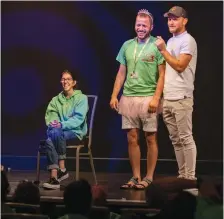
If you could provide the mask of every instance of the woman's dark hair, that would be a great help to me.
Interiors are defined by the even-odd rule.
[[[63,74],[67,73],[68,75],[69,73],[73,80],[76,80],[76,78],[72,72],[66,69],[63,71],[61,76],[63,76]]]
[[[66,69],[62,72],[61,77],[62,77],[64,73],[65,75],[65,73],[70,75],[72,78],[72,79],[76,81],[76,86],[75,84],[74,89],[78,89],[79,88],[78,84],[78,80],[77,82],[75,75],[70,71]]]

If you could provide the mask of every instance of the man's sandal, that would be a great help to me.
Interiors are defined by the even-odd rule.
[[[129,182],[124,184],[119,188],[122,189],[133,189],[133,188],[137,183],[138,185],[138,178],[133,177],[128,181]],[[131,182],[133,183],[130,183]]]
[[[149,186],[152,182],[153,181],[149,179],[145,177],[145,179],[144,177],[142,181],[146,182],[147,184],[147,186],[142,183],[138,183],[134,185],[134,189],[139,190],[144,190],[149,187]],[[142,187],[136,187],[140,185]]]

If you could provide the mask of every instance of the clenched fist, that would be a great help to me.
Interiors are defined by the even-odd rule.
[[[166,50],[166,46],[165,42],[162,38],[161,36],[157,36],[157,40],[155,41],[155,45],[156,45],[159,51],[161,51],[161,52]]]

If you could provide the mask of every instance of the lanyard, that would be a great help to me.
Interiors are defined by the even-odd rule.
[[[140,51],[137,57],[136,58],[137,46],[138,43],[136,38],[136,42],[133,56],[134,60],[134,68],[133,72],[135,72],[136,65],[138,60],[142,53],[148,43],[150,39],[150,37],[149,37]]]

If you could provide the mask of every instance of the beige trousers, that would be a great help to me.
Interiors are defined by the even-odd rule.
[[[192,134],[192,122],[193,102],[193,98],[187,98],[180,100],[164,100],[163,105],[163,118],[169,132],[169,136],[172,142],[174,149],[178,165],[179,171],[179,177],[190,179],[195,179],[196,160],[197,152],[196,146]]]

